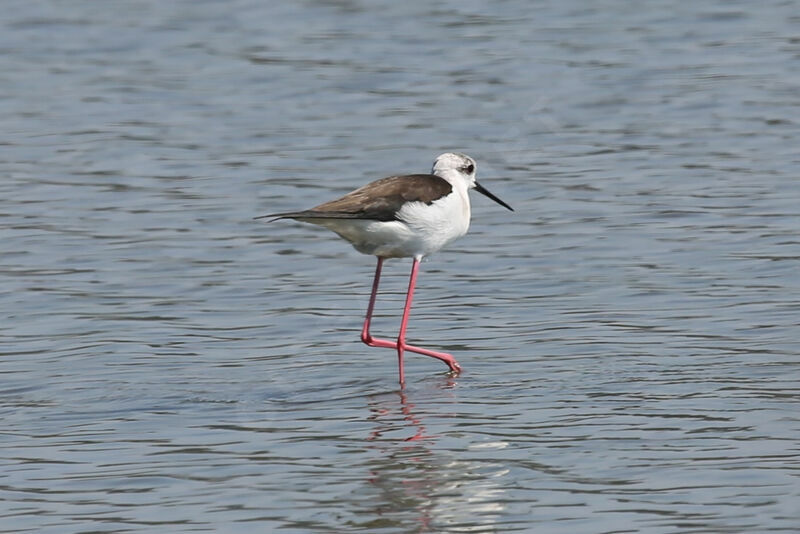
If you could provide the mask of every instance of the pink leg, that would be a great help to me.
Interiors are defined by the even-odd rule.
[[[404,383],[402,360],[402,356],[403,350],[406,350],[436,358],[445,362],[449,367],[452,372],[457,374],[461,372],[461,368],[453,356],[447,353],[430,350],[410,345],[405,342],[405,338],[416,281],[420,263],[420,259],[415,257],[413,261],[405,307],[397,343],[398,356],[400,360],[400,384]]]
[[[373,338],[369,332],[369,328],[374,308],[382,268],[383,258],[379,257],[376,269],[371,296],[364,325],[361,334],[361,338],[364,343],[370,346],[398,349],[399,376],[400,384],[404,386],[404,370],[403,355],[406,350],[440,359],[445,362],[453,373],[459,373],[461,368],[452,355],[445,353],[422,348],[410,345],[405,342],[405,335],[407,328],[416,280],[419,268],[419,258],[414,258],[399,336],[397,342]]]
[[[378,257],[371,295],[364,324],[361,333],[361,340],[369,346],[391,348],[396,348],[396,344],[390,341],[373,338],[369,331],[372,316],[376,299],[384,258]]]

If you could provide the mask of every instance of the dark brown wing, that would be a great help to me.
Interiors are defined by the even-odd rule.
[[[435,175],[416,174],[414,175],[394,176],[381,179],[370,183],[338,199],[324,203],[309,210],[297,212],[268,215],[263,217],[286,218],[320,218],[365,219],[383,221],[396,220],[397,213],[405,202],[418,201],[428,204],[452,192],[452,186],[444,179]]]

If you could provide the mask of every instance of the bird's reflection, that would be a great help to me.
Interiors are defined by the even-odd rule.
[[[434,437],[427,434],[426,427],[420,418],[414,413],[415,405],[408,400],[408,395],[403,389],[398,392],[399,398],[399,405],[390,408],[387,402],[378,401],[375,406],[370,407],[371,414],[369,420],[375,422],[376,426],[369,435],[368,441],[374,441],[382,438],[401,429],[408,429],[414,431],[413,435],[402,438],[402,441],[417,441]],[[402,415],[402,420],[408,424],[398,426],[397,415]]]
[[[416,406],[410,399],[412,395],[407,388],[402,388],[395,392],[379,395],[370,396],[370,413],[369,420],[374,422],[376,426],[367,438],[369,442],[385,437],[394,442],[399,440],[406,441],[416,441],[437,438],[428,434],[423,420],[417,413]],[[449,375],[435,384],[432,390],[436,392],[452,392],[456,384],[456,378]],[[415,433],[404,438],[389,437],[389,433],[411,430]],[[453,400],[454,394],[449,394],[447,400]],[[401,419],[404,424],[398,424]],[[438,393],[436,397],[442,397]]]
[[[402,389],[395,392],[369,397],[370,420],[375,426],[367,438],[370,448],[379,453],[369,461],[368,483],[381,494],[375,502],[375,513],[398,527],[410,528],[410,524],[415,524],[414,532],[431,532],[431,522],[438,504],[438,497],[450,482],[450,477],[447,473],[449,457],[438,454],[434,448],[438,436],[428,430],[425,419],[429,416],[435,426],[436,419],[449,415],[439,410],[434,413],[418,408],[419,404],[433,403],[437,406],[445,406],[454,400],[455,378],[449,377],[423,390]]]

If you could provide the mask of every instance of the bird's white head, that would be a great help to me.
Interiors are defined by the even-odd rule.
[[[476,163],[472,158],[464,154],[458,153],[444,153],[436,158],[433,165],[432,174],[442,177],[456,187],[459,182],[464,185],[467,189],[474,189],[511,211],[514,211],[510,206],[491,193],[476,181]]]
[[[472,158],[464,154],[456,153],[443,153],[435,159],[431,173],[446,179],[451,183],[456,180],[461,180],[467,188],[473,188],[476,181],[476,163]]]

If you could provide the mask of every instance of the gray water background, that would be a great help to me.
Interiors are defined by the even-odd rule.
[[[527,2],[259,1],[65,1],[4,1],[0,35],[0,524],[2,533],[233,532],[383,532],[712,533],[800,531],[800,184],[800,4],[790,1]],[[408,387],[399,391],[393,351],[363,347],[358,338],[375,262],[324,230],[298,223],[253,221],[257,214],[310,207],[387,174],[428,171],[436,154],[461,150],[477,158],[481,182],[517,209],[513,214],[475,194],[471,233],[423,263],[409,333],[411,342],[455,353],[466,372],[451,379],[440,362],[416,354],[407,358]],[[410,261],[387,262],[373,332],[396,336]]]

